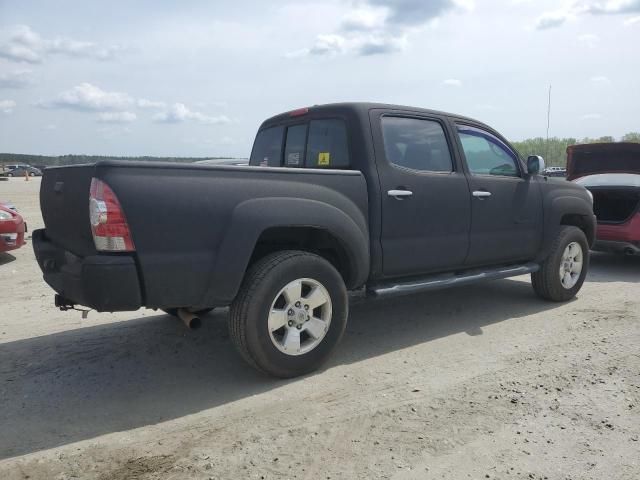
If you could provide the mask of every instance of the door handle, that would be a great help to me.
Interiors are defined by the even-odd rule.
[[[392,197],[398,200],[401,200],[406,197],[411,197],[413,194],[413,192],[408,190],[389,190],[386,194],[390,197]]]
[[[480,190],[478,191],[473,191],[472,194],[474,197],[482,199],[483,198],[489,197],[492,195],[491,192]]]

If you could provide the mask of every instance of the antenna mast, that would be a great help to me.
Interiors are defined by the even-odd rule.
[[[547,119],[546,140],[546,156],[549,157],[549,139],[550,120],[551,100],[551,84],[549,85],[548,94],[548,100]],[[551,159],[549,158],[549,162]]]

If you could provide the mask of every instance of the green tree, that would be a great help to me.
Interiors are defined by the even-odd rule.
[[[640,143],[640,132],[632,132],[625,134],[621,139],[621,141],[626,142],[631,142]]]

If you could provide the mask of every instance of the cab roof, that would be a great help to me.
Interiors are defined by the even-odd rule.
[[[288,121],[292,118],[299,117],[309,114],[320,113],[324,114],[329,113],[351,112],[361,115],[367,115],[370,110],[375,109],[381,109],[400,112],[413,113],[444,117],[449,117],[456,120],[460,120],[484,126],[492,130],[492,128],[482,122],[472,118],[446,112],[423,108],[401,105],[370,102],[344,102],[342,103],[333,103],[310,106],[296,109],[273,116],[269,118],[262,123],[263,127],[268,125],[277,124],[284,121]]]

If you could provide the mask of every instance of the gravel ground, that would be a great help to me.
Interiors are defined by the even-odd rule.
[[[10,255],[0,253],[0,479],[228,479],[249,478],[348,479],[369,478],[420,479],[442,478],[543,479],[640,479],[640,259],[594,253],[589,277],[576,301],[558,305],[537,300],[526,277],[384,301],[353,300],[347,334],[325,370],[290,382],[263,377],[244,364],[233,348],[226,332],[226,310],[215,310],[198,331],[187,331],[177,319],[152,311],[111,314],[90,313],[84,321],[78,312],[59,312],[53,306],[53,293],[42,281],[30,244]],[[13,200],[32,228],[42,226],[38,202],[39,180],[0,182],[0,199]]]

